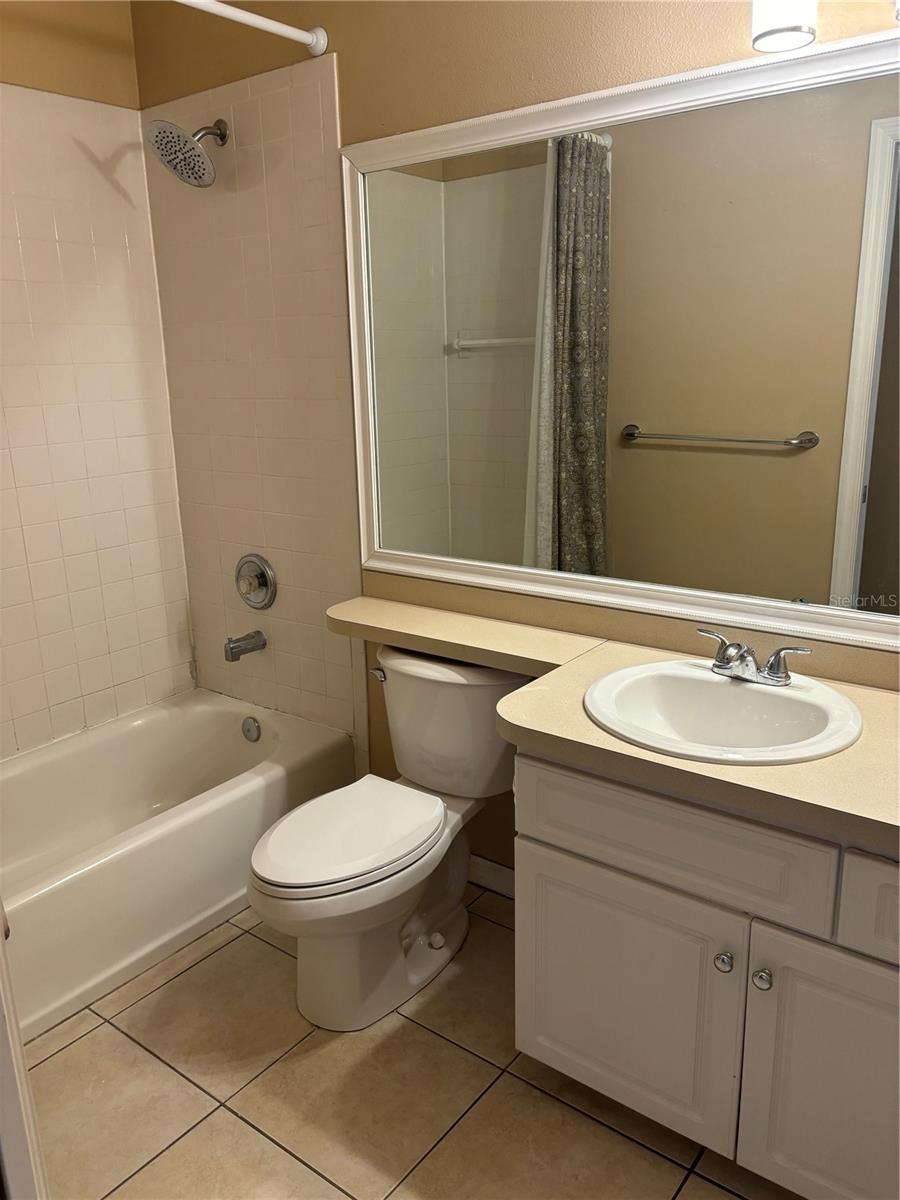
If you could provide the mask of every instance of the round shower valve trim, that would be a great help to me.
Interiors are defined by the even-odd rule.
[[[256,610],[265,609],[273,605],[277,591],[277,584],[274,570],[269,562],[259,554],[252,553],[240,557],[235,570],[235,585],[240,598],[249,607]]]

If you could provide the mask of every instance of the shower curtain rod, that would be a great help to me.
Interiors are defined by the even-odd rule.
[[[302,43],[308,47],[311,55],[318,56],[325,52],[328,42],[326,31],[319,26],[308,31],[291,26],[225,3],[220,0],[175,0],[175,2],[187,6],[291,40]]]

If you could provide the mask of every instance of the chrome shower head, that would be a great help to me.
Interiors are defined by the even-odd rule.
[[[219,119],[211,126],[202,127],[190,135],[178,126],[167,121],[157,120],[149,123],[146,133],[146,141],[163,164],[182,181],[194,187],[209,187],[215,182],[216,174],[214,163],[201,144],[204,138],[213,137],[219,146],[225,146],[229,137],[229,130],[226,121]]]

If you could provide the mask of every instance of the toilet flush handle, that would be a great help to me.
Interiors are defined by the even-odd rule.
[[[379,667],[369,668],[369,674],[376,678],[380,682],[384,682],[386,678],[385,671]]]

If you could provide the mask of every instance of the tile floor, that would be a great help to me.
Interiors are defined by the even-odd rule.
[[[472,915],[469,937],[454,961],[417,996],[364,1032],[342,1035],[314,1028],[295,1010],[292,945],[246,910],[33,1041],[26,1049],[53,1200],[335,1200],[342,1196],[360,1200],[664,1200],[789,1200],[791,1195],[515,1051],[513,1025],[513,902],[471,886],[466,898]]]

